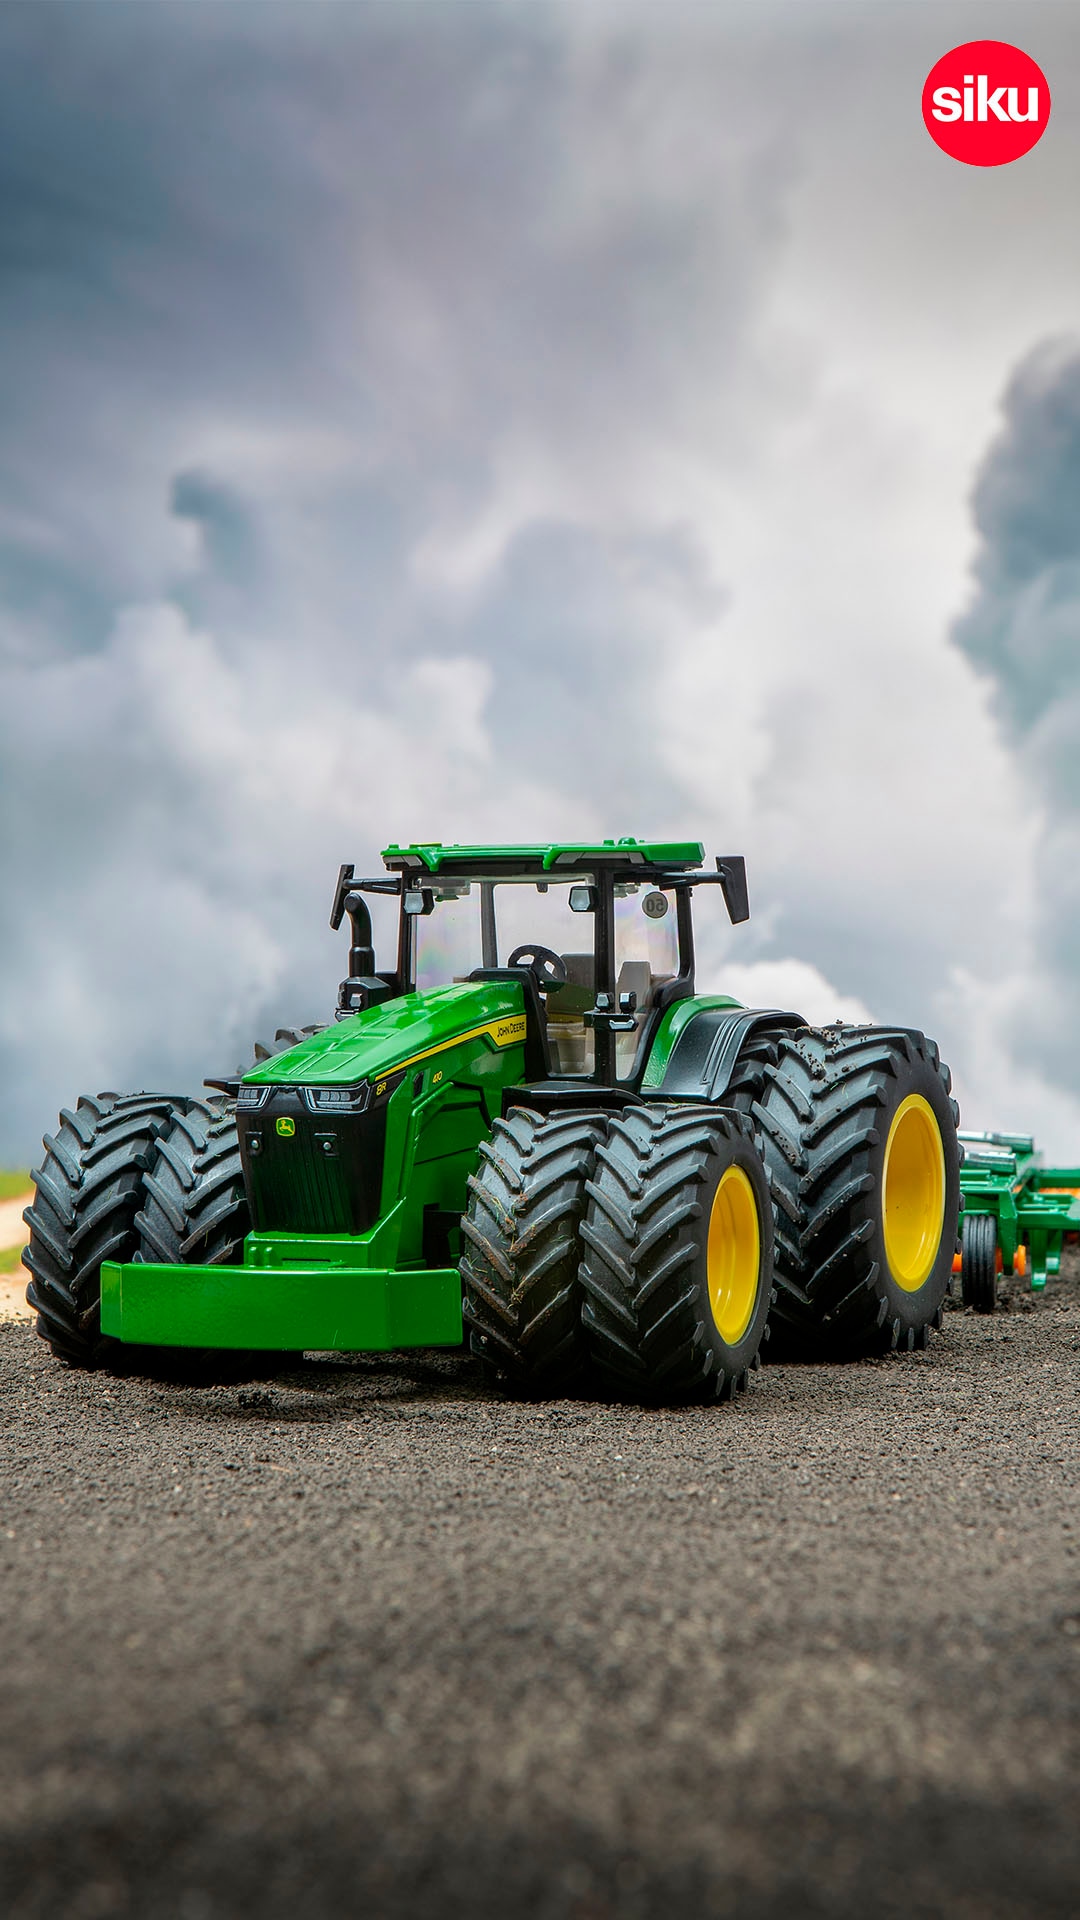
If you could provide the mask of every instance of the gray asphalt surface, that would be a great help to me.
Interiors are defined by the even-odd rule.
[[[312,1364],[250,1385],[173,1386],[64,1372],[26,1326],[2,1325],[0,1909],[9,1920],[115,1916],[547,1916],[579,1920],[665,1916],[1075,1916],[1080,1910],[1080,1475],[1080,1281],[1075,1264],[1041,1301],[981,1320],[953,1311],[928,1353],[855,1366],[766,1368],[735,1407],[663,1413],[568,1402],[542,1407],[500,1403],[462,1355]]]

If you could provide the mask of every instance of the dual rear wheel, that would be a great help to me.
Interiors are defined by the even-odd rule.
[[[799,1358],[849,1357],[925,1347],[930,1327],[938,1326],[951,1275],[959,1208],[958,1110],[950,1096],[951,1078],[933,1043],[917,1030],[839,1026],[780,1037],[777,1058],[753,1111],[760,1124],[776,1219],[775,1305],[770,1353]]]

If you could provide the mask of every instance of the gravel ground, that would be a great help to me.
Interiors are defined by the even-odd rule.
[[[68,1374],[22,1324],[0,1324],[3,1409],[0,1588],[8,1656],[0,1674],[0,1906],[7,1920],[342,1915],[650,1920],[655,1916],[1075,1916],[1080,1910],[1080,1504],[1077,1469],[1080,1267],[988,1320],[953,1311],[928,1353],[844,1368],[774,1366],[730,1409],[653,1412],[585,1403],[532,1407],[499,1402],[462,1355],[310,1363],[266,1382],[196,1387]]]

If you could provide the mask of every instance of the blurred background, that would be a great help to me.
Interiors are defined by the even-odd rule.
[[[703,983],[760,1004],[922,1025],[952,1061],[966,1124],[1032,1129],[1055,1157],[1080,1159],[1080,264],[1078,215],[1080,28],[1074,6],[633,0],[225,5],[53,0],[0,13],[0,1165],[26,1165],[60,1104],[104,1087],[196,1087],[284,1025],[329,1017],[346,950],[326,922],[339,861],[373,870],[387,840],[686,834],[748,858],[753,920],[732,931],[712,894],[699,903]],[[920,119],[921,82],[948,47],[977,36],[1014,40],[1043,66],[1055,100],[1048,133],[1030,156],[1002,170],[960,166],[934,147]]]

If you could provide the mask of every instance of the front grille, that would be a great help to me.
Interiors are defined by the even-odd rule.
[[[368,1230],[378,1218],[384,1158],[387,1099],[397,1080],[363,1110],[312,1109],[312,1089],[270,1086],[259,1109],[246,1112],[238,1105],[237,1118],[240,1148],[253,1227],[258,1231],[356,1234]]]

